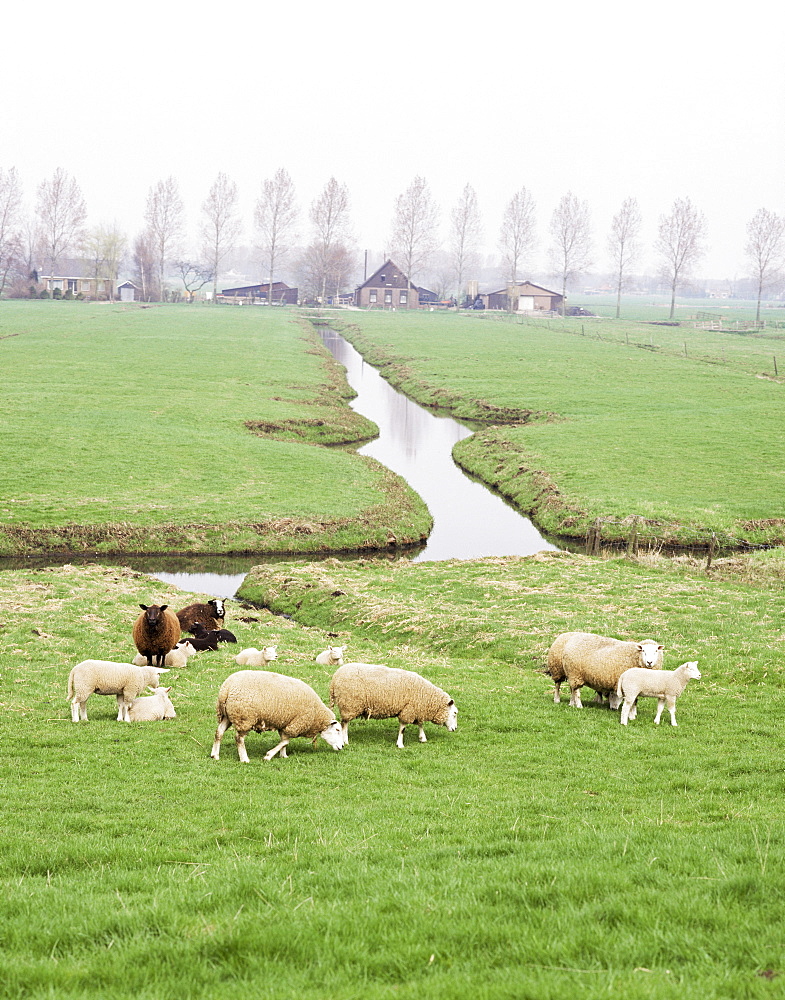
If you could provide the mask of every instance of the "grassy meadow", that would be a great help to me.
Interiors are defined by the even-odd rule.
[[[353,313],[339,321],[344,333],[393,382],[426,405],[448,405],[457,416],[494,425],[457,444],[453,456],[466,469],[497,488],[549,533],[582,537],[598,517],[606,538],[628,538],[634,518],[643,541],[706,545],[713,532],[724,546],[785,541],[785,330],[740,334],[612,320],[513,319],[503,316]],[[783,375],[774,375],[774,357],[779,352]]]
[[[342,372],[308,324],[290,311],[180,306],[148,307],[70,302],[4,302],[0,303],[0,363],[7,375],[0,401],[0,556],[62,551],[123,552],[263,552],[384,547],[391,533],[402,541],[419,541],[430,529],[430,519],[421,501],[403,482],[376,463],[340,447],[313,447],[363,441],[376,434],[376,427],[347,407],[352,395]]]
[[[194,597],[124,568],[93,566],[0,572],[0,678],[3,814],[0,832],[0,974],[5,998],[229,999],[244,991],[261,998],[560,1000],[566,996],[737,1000],[781,996],[785,961],[781,924],[785,876],[781,721],[784,704],[782,555],[766,552],[755,559],[719,560],[708,575],[690,559],[675,564],[554,554],[518,558],[418,564],[372,560],[258,567],[243,589],[281,614],[229,602],[227,625],[244,645],[279,644],[278,670],[303,678],[326,699],[330,672],[313,661],[328,642],[347,644],[351,658],[415,668],[451,693],[460,708],[457,733],[428,725],[426,745],[409,729],[404,750],[395,749],[396,720],[352,723],[350,744],[339,753],[295,739],[288,760],[262,761],[276,734],[249,735],[250,764],[240,765],[230,730],[219,762],[210,761],[216,689],[233,668],[234,646],[200,654],[166,678],[179,716],[165,723],[117,724],[114,698],[92,696],[88,723],[72,724],[64,689],[69,668],[87,655],[122,660],[133,654],[130,632],[140,601],[184,605]],[[666,667],[698,658],[704,679],[691,682],[677,704],[678,727],[652,725],[654,702],[643,703],[637,721],[622,729],[616,714],[589,704],[582,712],[552,701],[552,686],[539,670],[552,637],[573,627],[658,640],[666,645]]]

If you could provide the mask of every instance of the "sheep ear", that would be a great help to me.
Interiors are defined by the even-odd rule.
[[[149,607],[143,604],[139,604],[139,607],[144,610],[146,611],[148,608]]]
[[[168,604],[163,604],[165,605],[161,605],[160,608],[162,611],[167,609],[168,608]]]
[[[657,646],[657,650],[660,651],[664,650],[664,645],[660,644]]]
[[[450,699],[448,703],[448,707],[452,707],[455,704],[453,699]]]

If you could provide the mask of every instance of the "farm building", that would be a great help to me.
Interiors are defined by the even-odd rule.
[[[392,261],[387,260],[375,273],[356,289],[353,303],[360,308],[377,307],[388,309],[417,309],[420,303],[419,290]]]
[[[110,279],[62,275],[49,276],[40,274],[39,281],[45,290],[55,297],[62,295],[81,296],[93,299],[108,299],[112,297],[114,282]]]
[[[561,309],[562,295],[558,293],[528,281],[521,282],[508,282],[506,288],[490,293],[483,293],[480,297],[486,309],[496,309],[517,312],[554,311]]]
[[[218,297],[218,301],[248,301],[252,303],[266,304],[270,290],[270,283],[260,283],[255,285],[223,289]],[[289,286],[283,282],[272,282],[272,304],[285,304],[296,305],[298,301],[298,288]]]
[[[139,298],[140,289],[132,280],[128,280],[117,286],[117,292],[122,302],[135,301]]]

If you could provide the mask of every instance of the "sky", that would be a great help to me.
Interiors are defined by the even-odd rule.
[[[545,269],[552,211],[567,191],[587,202],[592,218],[597,270],[608,268],[606,240],[612,218],[626,197],[637,198],[644,220],[642,270],[655,269],[653,244],[660,216],[669,213],[675,199],[688,197],[708,220],[708,250],[695,274],[722,280],[744,277],[746,225],[760,207],[785,214],[785,73],[781,51],[785,12],[769,0],[754,0],[731,9],[701,0],[665,0],[647,8],[615,0],[547,5],[457,2],[449,5],[403,0],[392,6],[337,0],[331,5],[187,5],[143,0],[129,6],[86,1],[69,11],[49,0],[28,9],[18,3],[4,13],[0,81],[0,168],[17,167],[31,212],[38,184],[62,167],[77,180],[87,203],[90,225],[117,222],[131,237],[142,229],[147,193],[161,179],[176,177],[194,235],[202,203],[219,171],[237,182],[248,244],[253,240],[253,209],[264,179],[285,166],[295,183],[307,237],[307,210],[331,176],[348,186],[356,247],[379,253],[388,242],[395,199],[418,174],[426,179],[442,215],[445,238],[450,211],[468,182],[477,192],[485,228],[484,250],[494,254],[504,205],[524,185],[537,203],[538,247],[530,271]]]

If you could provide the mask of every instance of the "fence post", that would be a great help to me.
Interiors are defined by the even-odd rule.
[[[712,560],[717,548],[717,542],[716,533],[713,532],[710,543],[709,548],[706,565],[705,569],[708,570],[711,566]]]
[[[630,534],[628,538],[626,553],[628,557],[632,555],[637,556],[638,554],[638,528],[639,518],[636,514],[634,518]]]
[[[778,372],[776,354],[774,357],[774,366],[775,376],[778,376]]]

